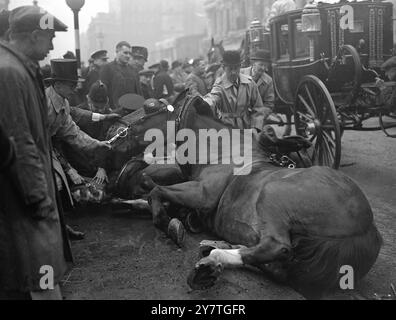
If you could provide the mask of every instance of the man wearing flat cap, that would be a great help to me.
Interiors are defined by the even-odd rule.
[[[271,112],[269,108],[266,108],[263,104],[258,87],[251,77],[240,73],[241,67],[241,59],[239,51],[226,51],[223,56],[223,63],[224,75],[217,79],[211,92],[203,98],[211,107],[216,115],[223,123],[239,129],[256,129],[261,132],[264,126],[264,122]]]
[[[143,70],[144,70],[144,67],[148,60],[148,49],[144,47],[138,46],[133,46],[132,49],[132,58],[130,61],[131,66],[134,68],[137,73],[138,73]]]
[[[48,130],[47,106],[43,83],[38,62],[44,59],[53,48],[52,42],[56,31],[67,31],[67,26],[58,19],[37,6],[24,6],[14,9],[9,15],[9,43],[0,42],[0,124],[6,135],[14,141],[16,159],[5,173],[0,173],[0,184],[2,188],[2,196],[0,200],[0,240],[0,250],[1,254],[0,273],[0,296],[9,297],[9,292],[19,292],[29,296],[33,299],[62,299],[59,284],[67,269],[66,261],[71,261],[71,252],[63,223],[52,171],[51,140]],[[54,287],[47,287],[39,283],[43,276],[43,266],[50,266],[53,279]]]

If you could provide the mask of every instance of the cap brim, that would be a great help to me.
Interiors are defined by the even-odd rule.
[[[63,81],[79,83],[80,82],[84,82],[87,80],[80,78],[77,80],[73,79],[57,78],[47,78],[43,80],[47,82],[50,81]]]

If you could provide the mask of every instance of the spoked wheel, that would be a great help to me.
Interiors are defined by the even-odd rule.
[[[388,113],[380,113],[379,118],[380,126],[383,132],[389,137],[396,138],[396,114]]]
[[[330,69],[329,74],[329,78],[328,80],[331,86],[335,86],[336,91],[343,91],[347,93],[347,95],[344,99],[348,104],[352,104],[357,96],[362,84],[362,79],[363,69],[360,57],[358,52],[352,45],[348,45],[341,46],[335,59]]]
[[[310,141],[313,146],[309,151],[309,155],[313,165],[326,166],[338,169],[340,165],[341,155],[341,136],[339,120],[333,100],[329,92],[321,80],[314,76],[310,75],[303,78],[299,85],[297,92],[294,112],[296,132]]]

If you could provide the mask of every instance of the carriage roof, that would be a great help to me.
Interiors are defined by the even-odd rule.
[[[348,44],[357,48],[360,43],[365,43],[364,48],[359,48],[359,53],[367,58],[367,63],[372,67],[378,67],[388,58],[392,56],[393,51],[393,36],[392,3],[371,1],[351,2],[343,2],[332,4],[319,2],[317,6],[320,17],[321,30],[315,37],[313,45],[315,52],[313,60],[317,60],[323,57],[334,58],[340,46]],[[305,9],[298,9],[270,19],[271,37],[272,58],[274,63],[285,61],[292,62],[296,61],[298,66],[300,59],[309,59],[309,35],[301,31],[302,17]],[[347,22],[347,27],[341,27],[341,22]]]

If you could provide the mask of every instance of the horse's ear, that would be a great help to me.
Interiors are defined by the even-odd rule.
[[[203,99],[200,97],[196,97],[193,105],[197,113],[198,114],[204,116],[210,117],[214,117],[214,115],[211,108],[207,102]]]
[[[213,36],[211,39],[211,44],[213,48],[215,46],[215,42]]]

